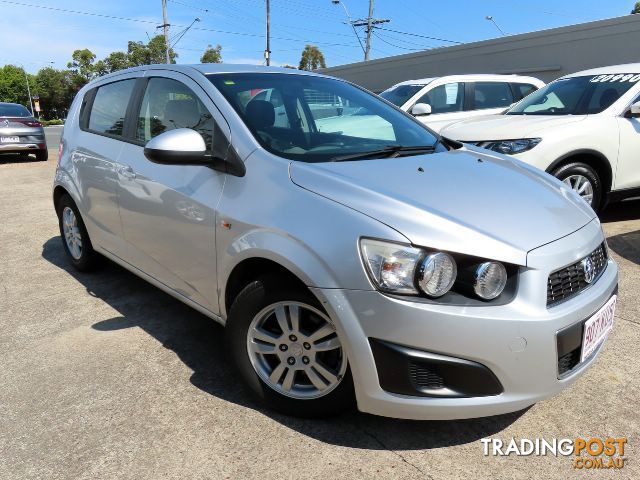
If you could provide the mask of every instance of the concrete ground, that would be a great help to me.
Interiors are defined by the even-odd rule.
[[[637,460],[640,425],[640,363],[638,359],[640,336],[640,202],[612,207],[602,218],[611,249],[621,268],[620,297],[615,327],[596,365],[563,394],[515,414],[476,420],[437,422],[399,421],[355,413],[324,421],[297,420],[266,411],[249,399],[225,363],[222,354],[222,330],[218,325],[112,263],[95,274],[80,274],[71,270],[64,256],[49,193],[58,149],[52,144],[50,161],[42,163],[15,157],[0,158],[0,310],[0,479],[21,479],[298,478],[374,478],[461,479],[640,478],[640,466]],[[622,471],[595,471],[573,470],[571,457],[483,457],[480,438],[570,438],[578,436],[627,437],[627,465]],[[55,143],[55,129],[47,135]]]

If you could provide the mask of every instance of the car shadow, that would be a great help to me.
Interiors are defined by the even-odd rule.
[[[0,154],[0,165],[6,164],[21,163],[34,163],[39,162],[35,156],[28,155],[22,154]]]
[[[640,230],[619,234],[608,238],[607,241],[609,248],[622,257],[630,261],[640,265]]]
[[[605,208],[605,210],[601,212],[599,216],[602,223],[607,223],[630,220],[636,220],[640,218],[640,200],[629,200],[611,204]]]
[[[224,328],[212,320],[187,306],[116,264],[106,261],[98,273],[79,273],[72,268],[65,255],[60,237],[56,235],[43,245],[42,257],[50,263],[68,273],[84,286],[88,294],[104,301],[120,313],[115,317],[95,323],[92,328],[99,332],[117,331],[138,327],[153,337],[164,347],[174,352],[181,361],[193,371],[189,381],[198,389],[222,399],[257,411],[302,434],[327,443],[347,447],[365,449],[414,450],[437,448],[468,443],[496,434],[517,420],[526,410],[499,416],[457,421],[406,421],[368,415],[353,411],[330,419],[312,420],[289,417],[265,409],[244,390],[234,372],[224,360]]]

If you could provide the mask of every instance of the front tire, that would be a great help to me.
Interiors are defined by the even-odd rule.
[[[352,408],[355,404],[352,378],[344,350],[333,325],[317,300],[308,290],[293,284],[276,275],[267,275],[247,285],[234,301],[229,313],[226,329],[226,344],[227,354],[252,394],[273,409],[289,415],[301,417],[325,417],[338,414]]]
[[[579,195],[596,211],[600,208],[603,193],[602,184],[600,177],[592,167],[582,162],[574,162],[561,166],[552,172],[555,177],[562,181]]]
[[[81,216],[75,203],[69,195],[66,194],[61,197],[56,206],[62,243],[65,251],[69,259],[76,270],[83,272],[92,271],[98,264],[100,259],[98,253],[94,251],[92,244]]]

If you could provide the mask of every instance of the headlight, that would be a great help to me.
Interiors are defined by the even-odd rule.
[[[440,297],[449,291],[455,282],[457,273],[457,269],[455,261],[449,254],[441,252],[435,252],[427,255],[421,263],[418,278],[418,283],[421,289],[428,295],[432,297]]]
[[[498,262],[485,262],[478,265],[475,271],[475,275],[473,289],[477,296],[485,300],[490,300],[499,296],[505,288],[507,281],[507,272],[505,266]]]
[[[531,138],[527,139],[507,140],[488,142],[482,145],[484,148],[501,153],[509,155],[521,153],[529,150],[535,147],[541,140],[541,138]]]
[[[415,273],[418,262],[422,255],[422,250],[410,246],[363,238],[360,242],[360,248],[364,263],[368,273],[374,284],[381,290],[393,293],[406,294],[418,294],[415,284]]]

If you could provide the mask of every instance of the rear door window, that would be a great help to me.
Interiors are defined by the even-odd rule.
[[[89,130],[100,133],[116,136],[122,136],[127,108],[133,91],[136,79],[129,79],[108,84],[98,87],[92,106],[90,113],[88,125]]]
[[[463,110],[464,104],[464,83],[457,82],[440,85],[430,90],[415,103],[421,103],[430,104],[433,114],[458,112]]]
[[[483,109],[507,107],[511,105],[514,101],[513,95],[509,84],[504,82],[476,82],[474,94],[475,109]]]

